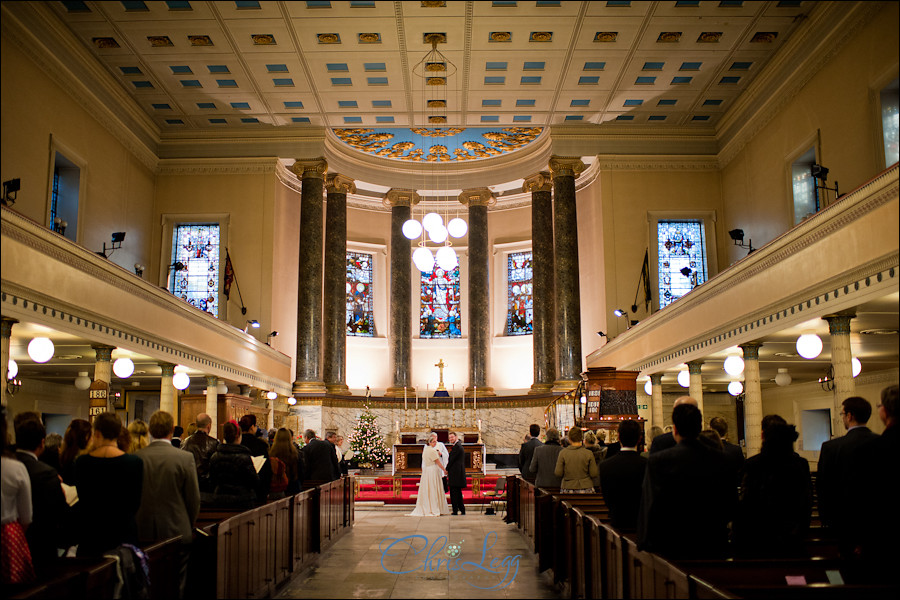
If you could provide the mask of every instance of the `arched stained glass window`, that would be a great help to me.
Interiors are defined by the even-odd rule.
[[[445,271],[436,264],[430,273],[422,272],[420,282],[420,338],[461,338],[459,266],[450,271]]]
[[[373,309],[373,258],[371,254],[355,252],[346,252],[346,317],[347,335],[356,336],[375,337],[375,325]]]
[[[219,295],[220,231],[219,224],[192,224],[178,224],[174,226],[172,250],[172,264],[181,263],[186,267],[181,270],[174,270],[169,289],[173,294],[198,308],[218,317]]]
[[[657,229],[659,277],[659,308],[661,309],[684,295],[707,280],[707,268],[704,225],[702,220],[659,220]]]
[[[525,335],[533,333],[533,279],[532,264],[533,256],[532,251],[510,253],[507,260],[508,298],[508,305],[506,325],[506,335]]]

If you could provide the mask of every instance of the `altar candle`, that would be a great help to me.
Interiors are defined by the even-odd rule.
[[[477,386],[473,386],[473,411],[477,411]]]
[[[417,413],[418,407],[418,395],[416,391],[415,404],[415,410]]]
[[[478,419],[477,422],[478,426],[478,430],[481,431],[482,424],[482,420],[480,419]]]
[[[407,404],[407,390],[405,385],[404,388],[404,409],[405,411],[408,409]]]

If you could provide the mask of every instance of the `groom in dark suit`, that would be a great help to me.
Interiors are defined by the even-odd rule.
[[[449,490],[451,499],[452,511],[452,515],[460,514],[465,516],[465,507],[463,503],[462,491],[466,486],[465,461],[465,452],[461,442],[456,433],[451,431],[448,435],[448,439],[451,445],[447,466]]]

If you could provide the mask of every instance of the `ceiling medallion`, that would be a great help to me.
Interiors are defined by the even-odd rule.
[[[147,36],[147,39],[152,47],[170,47],[174,46],[174,45],[168,36]]]
[[[415,127],[410,129],[413,133],[428,137],[441,137],[454,136],[466,130],[464,128],[459,127],[441,128],[433,128]]]
[[[447,123],[447,118],[446,116],[442,116],[432,115],[433,116],[429,116],[428,121],[429,123],[440,124]]]
[[[661,32],[658,37],[657,42],[660,43],[674,43],[679,42],[682,32]]]
[[[340,44],[340,37],[338,33],[321,33],[317,35],[317,40],[319,44]]]
[[[120,46],[114,38],[110,37],[95,37],[91,40],[98,49],[102,49],[119,48]]]
[[[209,36],[205,35],[189,35],[188,38],[189,41],[192,46],[205,47],[214,46],[214,44]]]
[[[424,8],[431,8],[446,7],[446,0],[422,0],[421,5]]]
[[[494,42],[511,42],[511,32],[491,32],[489,36],[489,41]]]
[[[442,62],[434,62],[432,63],[426,63],[425,70],[429,72],[446,72],[446,64]]]
[[[381,37],[379,33],[369,32],[371,33],[362,33],[358,34],[358,38],[360,43],[381,43]]]
[[[273,34],[250,34],[254,45],[277,45]]]
[[[702,32],[699,36],[697,40],[698,43],[718,43],[723,33],[724,32]]]
[[[505,154],[523,147],[535,140],[543,129],[538,127],[507,127],[498,131],[485,128],[435,128],[417,127],[380,130],[365,128],[337,128],[333,130],[339,139],[358,151],[383,157],[412,162],[456,162],[482,159]],[[448,140],[440,145],[444,150],[431,150],[437,146],[416,147],[427,137],[441,137]],[[431,119],[447,119],[441,115],[429,115],[428,121],[434,123]]]
[[[447,77],[429,77],[425,79],[428,86],[441,86],[446,85],[447,81]]]
[[[752,43],[770,43],[774,42],[778,35],[778,32],[756,32],[753,37],[750,41]]]
[[[531,32],[529,39],[530,42],[551,42],[552,40],[553,32],[542,31],[540,32]]]
[[[599,42],[603,43],[616,42],[617,38],[618,32],[597,32],[594,38],[594,42]]]
[[[429,32],[423,34],[423,43],[434,45],[437,43],[447,43],[447,34],[440,32]]]

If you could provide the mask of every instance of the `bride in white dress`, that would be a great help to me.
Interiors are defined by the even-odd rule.
[[[440,455],[436,448],[437,440],[437,434],[432,434],[422,454],[422,474],[420,480],[415,510],[407,516],[440,516],[450,513],[444,490],[442,477],[446,474],[446,470],[442,464]]]

